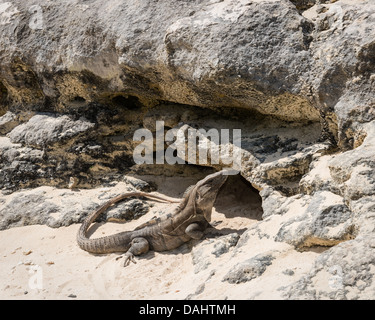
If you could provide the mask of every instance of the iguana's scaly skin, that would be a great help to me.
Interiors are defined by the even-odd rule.
[[[175,202],[168,199],[141,192],[128,193],[117,197],[109,201],[100,207],[88,216],[80,227],[77,237],[78,245],[84,250],[93,253],[99,254],[117,252],[125,252],[125,265],[130,261],[134,261],[134,255],[139,255],[148,252],[150,249],[156,251],[165,251],[174,249],[192,239],[201,239],[203,235],[203,231],[207,228],[211,219],[212,208],[219,190],[226,180],[227,176],[225,171],[221,171],[210,175],[200,181],[187,192],[174,212],[159,219],[152,220],[132,231],[122,232],[117,234],[96,239],[89,239],[86,234],[89,227],[96,218],[114,204],[126,198],[136,196],[141,196],[156,200],[160,200],[170,202]]]

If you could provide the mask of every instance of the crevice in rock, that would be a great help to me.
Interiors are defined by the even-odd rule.
[[[86,103],[86,99],[80,96],[76,96],[70,101],[70,105],[74,106],[75,107],[82,105],[85,105]]]
[[[311,8],[315,5],[319,3],[318,2],[317,0],[290,0],[296,7],[298,11],[302,13],[303,12]],[[338,0],[319,0],[320,4],[333,3],[337,1]]]
[[[214,229],[209,231],[209,236],[216,237],[219,235],[223,235],[235,233],[240,235],[249,228],[250,225],[262,220],[263,211],[262,206],[262,200],[257,190],[244,178],[240,175],[232,175],[234,176],[229,176],[226,182],[218,193],[214,207],[214,211],[212,217],[212,224]]]
[[[317,0],[290,0],[296,7],[300,12],[302,12],[309,9],[315,5],[316,1]]]
[[[364,141],[367,136],[367,133],[362,130],[354,131],[350,126],[350,124],[345,124],[343,129],[340,135],[340,147],[341,151],[346,151],[350,150],[355,149],[362,145]]]
[[[312,154],[303,157],[297,158],[293,160],[291,159],[287,159],[291,161],[285,165],[278,165],[276,164],[268,169],[265,170],[265,180],[267,184],[271,186],[285,196],[292,196],[299,193],[299,183],[303,176],[309,171],[309,167],[312,160]]]
[[[374,72],[375,60],[375,41],[373,41],[363,46],[357,54],[359,61],[358,65],[355,67],[357,68],[356,72],[362,76],[370,77]]]
[[[2,116],[7,110],[8,92],[8,90],[4,84],[0,80],[0,116]]]
[[[128,109],[130,110],[134,110],[141,109],[143,106],[140,102],[138,98],[134,96],[131,96],[119,94],[120,95],[115,95],[115,96],[111,98],[111,102],[115,107]]]
[[[295,249],[301,252],[309,251],[318,252],[323,252],[334,246],[335,246],[343,242],[355,239],[357,232],[355,227],[351,225],[348,229],[346,234],[340,239],[324,239],[317,237],[310,237],[306,239],[300,244]]]

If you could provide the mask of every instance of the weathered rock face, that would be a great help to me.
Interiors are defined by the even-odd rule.
[[[325,111],[332,111],[338,102],[345,101],[356,92],[362,96],[356,99],[371,102],[362,95],[370,94],[358,89],[358,84],[371,86],[371,38],[372,18],[368,14],[372,9],[371,5],[339,3],[329,4],[312,20],[304,18],[290,1],[186,1],[176,3],[168,1],[144,2],[141,7],[137,1],[108,1],[104,6],[99,0],[84,4],[72,0],[61,3],[40,2],[36,5],[23,1],[3,2],[2,7],[2,47],[8,48],[2,52],[2,81],[4,100],[13,104],[39,105],[49,108],[65,108],[78,103],[103,101],[107,102],[119,95],[137,95],[148,103],[163,100],[198,106],[227,106],[256,109],[263,113],[272,114],[289,119],[318,119],[319,115],[314,107],[318,106]],[[335,112],[349,112],[347,103]]]
[[[290,119],[318,119],[318,113],[300,93],[304,84],[300,78],[308,73],[310,60],[308,46],[311,39],[312,24],[301,16],[292,4],[287,1],[223,1],[144,2],[141,8],[138,1],[121,2],[109,1],[104,5],[99,1],[81,4],[76,1],[52,4],[47,1],[34,5],[20,1],[3,3],[3,45],[8,48],[2,55],[2,60],[7,69],[3,71],[3,83],[8,93],[7,99],[16,103],[51,105],[65,107],[78,102],[100,101],[120,93],[138,95],[150,104],[152,100],[165,100],[186,104],[202,106],[231,106],[245,108],[255,108],[262,112]],[[286,107],[293,99],[295,108]]]
[[[268,254],[260,254],[242,263],[237,265],[229,271],[227,275],[224,277],[223,281],[228,281],[229,283],[236,284],[249,281],[253,279],[258,277],[264,273],[267,267],[271,264],[273,259],[272,255]]]
[[[71,194],[53,193],[61,202],[57,203],[42,189],[24,191],[23,188],[44,186],[67,187],[71,177],[77,178],[79,188],[92,188],[121,179],[126,172],[188,176],[195,172],[203,172],[203,168],[187,165],[135,166],[132,155],[136,144],[133,140],[134,131],[144,127],[155,134],[156,121],[164,121],[166,129],[241,129],[241,175],[257,189],[262,200],[263,219],[241,234],[223,235],[192,255],[216,252],[218,260],[229,262],[218,265],[221,281],[251,286],[254,280],[266,279],[287,253],[332,247],[318,257],[310,272],[294,283],[286,279],[278,291],[285,298],[373,298],[374,286],[371,279],[374,256],[371,234],[374,230],[375,190],[375,38],[375,6],[372,1],[246,0],[144,1],[85,1],[69,0],[60,2],[15,0],[0,2],[0,185],[3,192],[0,202],[0,229],[31,224],[45,224],[54,227],[80,222],[83,214],[95,207],[94,201],[83,208]],[[319,276],[343,272],[339,286],[332,284],[323,290],[314,287]],[[139,202],[127,204],[125,210],[130,217],[147,212],[147,206]],[[202,258],[196,269],[216,273]],[[269,244],[266,253],[252,249],[251,244],[261,247],[262,242]],[[209,165],[204,170],[224,167],[222,163]],[[231,255],[243,260],[234,264],[227,258]],[[358,269],[362,284],[351,272]],[[202,297],[204,285],[194,295]],[[218,148],[234,147],[220,142]],[[123,219],[118,211],[112,218]]]
[[[6,198],[0,198],[0,204],[2,204],[0,211],[0,230],[16,227],[31,225],[48,225],[49,227],[56,228],[82,222],[86,216],[99,206],[99,204],[119,195],[125,192],[144,191],[150,191],[154,188],[149,184],[141,180],[133,178],[129,179],[124,178],[121,182],[117,181],[111,183],[111,190],[107,187],[99,189],[76,192],[72,190],[61,189],[57,189],[49,187],[42,187],[30,190],[24,190],[13,194]],[[150,206],[143,201],[138,199],[131,199],[111,209],[96,220],[103,221],[109,220],[118,221],[127,221],[138,218],[147,213]]]

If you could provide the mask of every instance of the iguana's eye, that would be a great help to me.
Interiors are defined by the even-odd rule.
[[[196,208],[196,212],[198,215],[202,215],[203,214],[203,210],[199,208]]]

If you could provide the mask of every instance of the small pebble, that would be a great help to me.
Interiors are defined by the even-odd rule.
[[[281,272],[286,275],[293,276],[295,274],[293,270],[289,269],[287,269]]]

